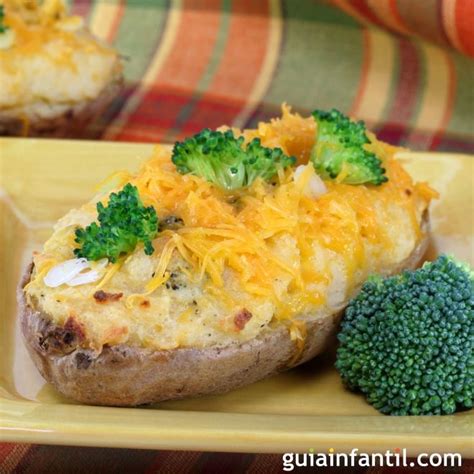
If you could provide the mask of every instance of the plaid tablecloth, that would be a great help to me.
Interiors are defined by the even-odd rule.
[[[215,127],[225,123],[249,128],[279,113],[280,104],[285,101],[304,114],[314,109],[335,107],[364,120],[383,140],[417,149],[474,152],[474,61],[474,0],[336,0],[332,2],[312,0],[108,0],[76,0],[71,2],[73,11],[86,17],[93,32],[116,46],[124,56],[127,83],[123,92],[110,107],[100,121],[90,124],[87,135],[97,138],[138,141],[172,141],[206,127]],[[281,472],[281,455],[222,454],[183,452],[165,452],[0,444],[0,473],[90,473],[94,472],[175,473],[183,472],[264,473]],[[474,463],[466,460],[463,468],[449,472],[474,472]],[[401,472],[375,469],[353,470],[357,472]],[[422,471],[441,472],[435,468]]]
[[[382,139],[416,149],[462,151],[473,151],[474,63],[468,54],[474,55],[474,2],[470,0],[338,0],[331,2],[312,0],[163,0],[105,1],[75,0],[73,10],[86,17],[93,32],[116,46],[125,57],[126,87],[99,123],[90,124],[90,135],[107,139],[141,141],[172,141],[203,128],[229,124],[241,127],[252,126],[279,113],[280,104],[285,101],[302,113],[308,114],[315,108],[338,108],[366,121]]]
[[[193,452],[84,448],[57,446],[31,446],[7,444],[0,446],[0,474],[99,474],[195,474],[271,474],[284,473],[281,455],[274,454],[205,453]],[[423,468],[419,467],[409,468],[319,468],[296,468],[291,472],[298,473],[319,472],[319,469],[326,473],[379,474],[397,474],[401,473],[420,474],[438,474],[445,472],[452,474],[472,474],[474,470],[474,460],[463,460],[463,467],[446,469],[439,467]]]

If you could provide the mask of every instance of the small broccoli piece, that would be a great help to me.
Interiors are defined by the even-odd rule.
[[[145,207],[141,201],[136,187],[129,183],[117,193],[111,193],[107,207],[99,201],[97,208],[99,225],[95,222],[84,228],[77,228],[75,234],[75,242],[81,246],[73,251],[77,257],[84,257],[90,260],[97,260],[107,258],[114,263],[121,255],[132,252],[140,241],[144,243],[144,250],[147,255],[151,255],[154,251],[152,240],[156,237],[158,230],[158,220],[155,209],[151,207]]]
[[[337,179],[341,174],[341,182],[352,185],[363,184],[369,184],[380,185],[388,180],[384,174],[385,170],[380,159],[374,154],[366,150],[363,145],[369,143],[364,122],[360,121],[356,122],[352,121],[335,108],[328,112],[319,110],[313,111],[313,116],[317,124],[317,134],[315,144],[311,153],[311,160],[317,173],[324,179]]]
[[[458,263],[451,257],[441,256],[436,260],[415,271],[406,271],[399,275],[387,278],[371,277],[364,285],[359,295],[351,301],[346,311],[338,337],[340,344],[337,353],[336,367],[348,388],[361,391],[369,403],[383,413],[393,415],[444,415],[473,406],[474,381],[474,355],[473,351],[474,327],[474,274],[466,265]]]
[[[199,176],[216,185],[228,190],[233,190],[251,185],[259,177],[269,182],[276,175],[279,167],[283,168],[293,165],[297,159],[288,156],[279,148],[268,148],[261,145],[260,139],[256,138],[245,146],[243,137],[236,138],[231,130],[223,132],[205,129],[192,137],[186,139],[182,142],[177,142],[173,149],[172,160],[180,173],[185,174],[189,173]]]
[[[0,5],[0,34],[4,33],[6,32],[8,28],[4,23],[5,14],[4,11],[4,6],[2,5]]]

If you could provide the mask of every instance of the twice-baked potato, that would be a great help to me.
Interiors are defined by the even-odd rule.
[[[102,113],[121,88],[122,80],[122,65],[117,52],[90,34],[81,17],[68,15],[63,0],[0,0],[0,135],[41,136],[82,136],[86,124]]]
[[[89,404],[129,406],[226,391],[245,385],[302,363],[323,351],[336,331],[341,312],[370,274],[391,274],[418,264],[426,247],[428,231],[428,205],[436,193],[424,183],[415,184],[394,157],[397,148],[377,141],[373,135],[363,149],[381,161],[385,175],[379,184],[346,184],[348,168],[334,178],[321,179],[308,161],[321,137],[315,139],[318,125],[312,117],[304,118],[284,107],[282,118],[259,124],[257,130],[206,132],[193,142],[175,145],[174,151],[160,145],[136,175],[120,172],[111,178],[114,190],[108,189],[61,219],[41,252],[35,253],[19,289],[22,329],[29,352],[43,376],[67,397]],[[185,172],[177,154],[208,136],[218,140],[236,135],[239,146],[266,151],[266,160],[275,151],[296,158],[296,164],[280,168],[271,179],[257,178],[246,186],[228,190],[195,174]],[[127,251],[101,255],[97,248],[105,241],[98,225],[105,229],[109,210],[134,199],[123,190],[136,189],[144,207],[120,218],[135,223],[140,215],[155,211],[159,221],[157,233]],[[86,232],[91,237],[86,250]]]

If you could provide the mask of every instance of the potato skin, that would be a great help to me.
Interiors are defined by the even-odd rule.
[[[317,318],[305,317],[307,335],[304,348],[300,350],[290,338],[286,327],[282,325],[266,332],[249,341],[221,348],[180,348],[172,350],[155,350],[129,346],[124,344],[104,347],[100,355],[80,346],[84,335],[79,327],[68,321],[63,328],[53,324],[45,314],[27,304],[23,289],[30,279],[33,266],[31,263],[18,289],[22,331],[28,351],[43,377],[65,396],[86,404],[116,406],[133,406],[202,395],[223,393],[254,382],[301,364],[321,353],[334,339],[343,310]],[[428,242],[428,215],[426,211],[422,225],[425,236],[407,259],[391,270],[391,274],[417,266],[425,253]]]
[[[92,350],[80,348],[81,336],[80,330],[57,326],[48,321],[46,316],[26,304],[23,293],[20,289],[22,331],[30,354],[44,378],[66,396],[84,403],[98,405],[131,406],[193,396],[226,392],[233,389],[256,381],[309,360],[324,349],[327,341],[335,332],[339,318],[338,313],[319,320],[308,320],[308,336],[306,345],[298,360],[292,361],[297,353],[296,347],[289,337],[286,327],[282,326],[248,342],[223,348],[208,348],[204,349],[182,348],[158,351],[121,344],[104,348],[98,357]],[[22,288],[30,279],[31,265],[23,281]]]
[[[84,132],[87,124],[99,116],[119,93],[123,85],[123,77],[117,66],[116,77],[103,89],[99,96],[91,100],[79,102],[71,106],[65,111],[51,118],[45,118],[36,116],[28,118],[28,124],[25,126],[24,120],[18,117],[27,116],[21,109],[3,110],[0,109],[0,136],[21,136],[38,137],[61,138],[91,138]]]

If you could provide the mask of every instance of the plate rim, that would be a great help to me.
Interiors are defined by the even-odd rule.
[[[5,442],[36,443],[44,444],[111,447],[264,453],[303,452],[311,448],[323,452],[331,448],[339,452],[346,452],[352,448],[361,446],[368,452],[379,452],[409,443],[406,447],[410,455],[435,452],[457,451],[467,458],[474,458],[474,446],[472,433],[473,411],[461,413],[447,417],[393,417],[374,415],[297,415],[238,413],[232,412],[177,410],[138,408],[95,407],[60,403],[44,403],[23,399],[17,399],[0,393],[0,441]],[[72,140],[7,138],[1,137],[0,147],[7,143],[15,145],[58,142],[63,146],[126,147],[144,152],[154,145],[149,143]],[[461,153],[400,151],[397,155],[402,159],[408,158],[457,157],[466,157],[474,163],[474,156]],[[123,423],[124,411],[145,421],[141,426]],[[88,424],[86,415],[91,412],[95,414],[92,424]],[[195,421],[194,426],[180,425],[183,420],[189,424],[190,419]],[[5,156],[0,153],[0,167]],[[371,429],[357,429],[371,424]],[[419,422],[423,429],[414,427]]]
[[[61,404],[11,400],[0,397],[0,437],[3,442],[12,442],[103,447],[266,453],[307,452],[310,448],[318,452],[326,452],[331,448],[338,452],[347,452],[356,447],[366,453],[381,452],[399,447],[406,448],[409,456],[427,453],[459,452],[464,458],[474,458],[474,450],[472,432],[472,416],[467,412],[457,414],[450,417],[394,417],[373,415],[363,416],[346,415],[324,416],[258,414],[158,409],[154,407],[130,408]],[[445,422],[449,419],[457,424],[458,434],[447,433]],[[140,425],[122,423],[125,414],[140,419]],[[372,429],[361,431],[359,427],[368,423],[373,425]],[[93,422],[86,420],[92,413],[95,417]],[[97,411],[107,414],[101,418]]]

